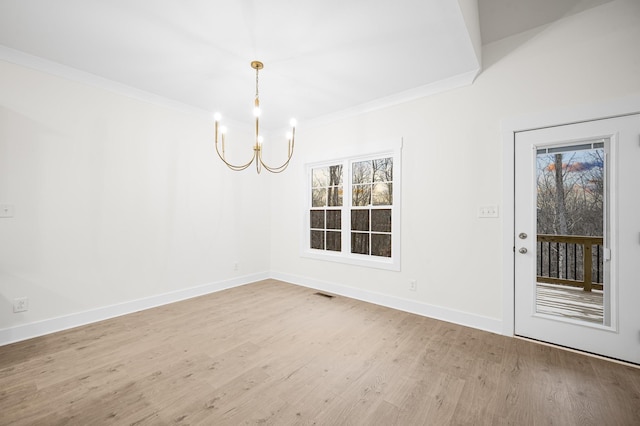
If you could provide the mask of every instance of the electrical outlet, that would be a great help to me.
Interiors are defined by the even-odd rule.
[[[234,267],[234,271],[238,271],[240,267],[240,266],[239,262],[234,262],[233,269]]]
[[[24,312],[28,310],[28,298],[26,297],[21,297],[19,298],[15,298],[13,301],[13,312],[15,313]]]
[[[0,218],[12,218],[14,215],[14,206],[9,204],[0,204]]]
[[[409,284],[409,290],[412,291],[417,291],[417,281],[415,280],[411,280]]]

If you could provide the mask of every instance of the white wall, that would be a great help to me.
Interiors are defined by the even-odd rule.
[[[483,71],[471,86],[314,128],[300,128],[295,166],[301,169],[303,164],[359,147],[366,153],[368,143],[382,141],[393,142],[404,137],[402,205],[402,272],[390,272],[302,258],[296,250],[302,237],[300,219],[305,187],[301,179],[283,181],[273,193],[271,269],[274,275],[291,281],[495,331],[502,332],[502,219],[478,219],[477,210],[480,205],[496,204],[505,210],[502,200],[502,156],[501,121],[510,117],[607,100],[640,92],[640,2],[631,0],[612,2],[563,19],[547,26],[485,46],[483,52]],[[410,292],[408,282],[418,279],[418,292]]]
[[[269,275],[269,181],[251,172],[236,174],[226,169],[214,154],[211,117],[160,106],[92,86],[0,61],[0,204],[14,204],[15,217],[0,219],[0,343],[107,316]],[[29,297],[29,311],[17,314],[12,313],[12,300],[17,297]],[[239,271],[234,271],[234,262],[240,262]],[[259,212],[262,223],[255,220],[255,213]],[[74,315],[68,322],[59,319]],[[129,303],[127,307],[108,309]]]

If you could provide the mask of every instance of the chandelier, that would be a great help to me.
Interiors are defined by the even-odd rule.
[[[286,169],[291,159],[293,153],[295,136],[295,127],[296,123],[295,119],[291,119],[291,132],[287,133],[288,147],[288,155],[286,161],[281,165],[277,167],[271,167],[264,163],[262,156],[262,152],[263,138],[260,134],[259,126],[260,108],[258,82],[259,84],[259,70],[264,67],[263,63],[259,61],[251,61],[251,67],[256,70],[255,97],[254,102],[255,130],[255,138],[253,148],[253,155],[250,161],[244,164],[239,165],[235,165],[229,162],[225,156],[225,138],[226,128],[219,125],[221,117],[217,112],[214,116],[215,122],[215,143],[216,151],[221,160],[232,170],[237,171],[241,171],[247,169],[255,160],[257,173],[260,173],[262,168],[273,173],[280,173]],[[219,134],[220,136],[220,149],[219,146]]]

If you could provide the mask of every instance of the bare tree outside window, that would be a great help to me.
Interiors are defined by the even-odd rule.
[[[351,254],[392,258],[393,178],[393,157],[385,157],[365,160],[337,163],[333,165],[311,168],[311,199],[309,228],[310,236],[309,248],[316,250],[342,252],[344,242],[344,253]],[[343,238],[343,231],[350,233],[348,238]],[[345,176],[345,170],[349,166],[349,174]],[[345,202],[345,184],[348,196]],[[348,216],[347,224],[342,220]]]
[[[342,164],[312,169],[311,176],[311,204],[312,209],[310,212],[310,248],[320,250],[337,251],[341,251],[341,209],[333,209],[330,207],[341,207],[343,202],[343,181]]]
[[[393,181],[393,158],[384,158],[373,161],[373,173],[374,177],[373,202],[374,205],[392,205],[393,201],[392,197],[393,193],[392,189]]]
[[[393,158],[385,158],[356,162],[352,163],[352,200],[351,223],[352,228],[351,249],[352,253],[363,254],[385,257],[391,257],[391,209],[379,210],[372,206],[391,206],[393,199]]]
[[[604,180],[604,149],[537,155],[537,225],[539,234],[599,236],[603,236]]]
[[[604,190],[605,178],[604,147],[602,143],[590,143],[579,145],[539,150],[537,157],[537,235],[561,236],[553,240],[560,241],[564,236],[591,237],[603,237],[604,223]],[[591,244],[587,247],[576,243],[547,242],[537,244],[537,276],[581,281],[584,277],[584,256],[592,252],[591,260],[592,270],[591,274],[595,283],[602,283],[603,275],[603,249],[601,245]]]
[[[342,165],[329,166],[328,200],[328,206],[342,206],[343,201],[342,172]]]

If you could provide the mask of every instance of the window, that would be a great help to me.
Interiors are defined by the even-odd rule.
[[[310,225],[311,231],[310,248],[314,249],[334,251],[341,251],[341,221],[341,208],[343,204],[343,187],[342,164],[328,166],[312,169],[311,176],[312,185],[311,189],[312,195],[312,208],[310,214]]]
[[[352,200],[350,214],[351,218],[351,253],[385,257],[391,257],[392,251],[392,219],[391,210],[393,203],[393,157],[383,158],[363,161],[353,162],[351,167],[352,171],[351,188]]]
[[[399,270],[399,184],[400,180],[399,155],[396,151],[372,156],[351,158],[307,166],[307,216],[305,223],[305,234],[307,236],[302,255],[315,258],[395,270]]]

